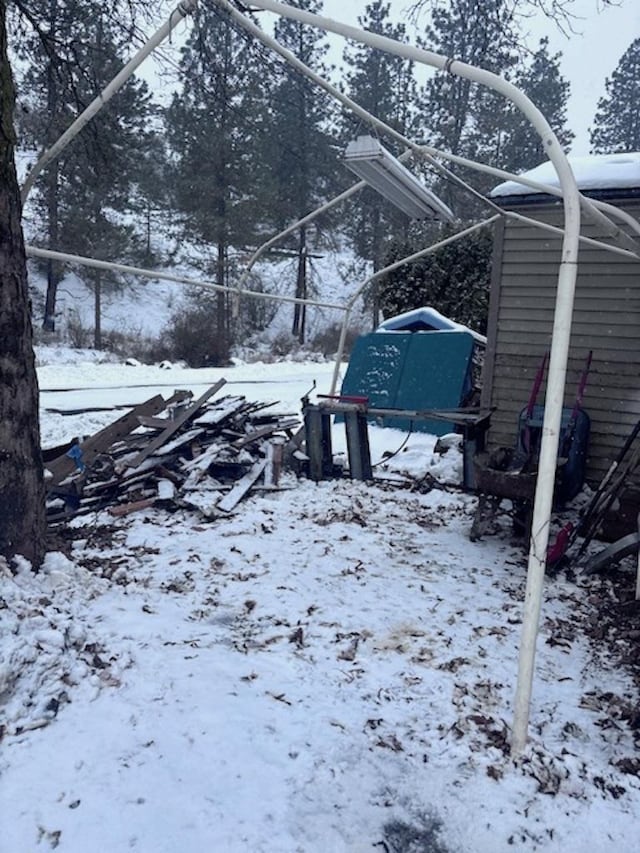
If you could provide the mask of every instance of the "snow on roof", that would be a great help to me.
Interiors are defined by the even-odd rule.
[[[640,151],[606,155],[596,155],[568,158],[580,190],[640,188]],[[554,166],[549,160],[522,174],[523,177],[536,182],[558,188],[559,182]],[[507,181],[496,186],[490,193],[491,198],[540,193],[540,190],[512,181]]]

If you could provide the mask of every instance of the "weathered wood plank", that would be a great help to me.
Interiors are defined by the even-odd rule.
[[[82,452],[82,459],[85,465],[90,465],[98,454],[105,452],[115,441],[127,435],[139,426],[138,417],[142,415],[156,414],[164,409],[167,403],[161,395],[157,395],[132,409],[126,414],[108,426],[88,438],[79,445]],[[46,468],[52,476],[47,481],[48,486],[58,484],[77,468],[73,460],[65,454],[47,463]]]
[[[223,512],[230,512],[249,491],[264,471],[267,463],[266,459],[261,459],[253,465],[249,471],[236,483],[232,489],[217,505],[217,509]]]
[[[201,428],[194,428],[180,435],[163,445],[154,452],[154,457],[162,457],[170,454],[187,444],[189,444],[204,434],[204,430]]]
[[[153,429],[165,429],[170,420],[167,418],[162,418],[139,415],[138,419],[140,426]]]
[[[203,395],[171,421],[167,427],[158,435],[139,453],[132,459],[124,463],[127,468],[136,468],[156,450],[160,447],[185,423],[191,419],[200,409],[204,403],[226,384],[226,379],[221,379],[207,390]]]
[[[107,511],[112,517],[122,517],[137,511],[153,507],[158,497],[149,497],[143,499],[125,504],[109,507]]]
[[[276,432],[294,428],[299,426],[300,420],[296,418],[275,423],[259,428],[252,432],[233,442],[234,449],[240,449],[249,445],[263,438],[271,435]]]
[[[216,406],[207,408],[208,409],[193,422],[197,426],[212,427],[216,426],[226,419],[240,411],[248,404],[244,396],[237,396],[235,397],[228,397],[218,402]]]

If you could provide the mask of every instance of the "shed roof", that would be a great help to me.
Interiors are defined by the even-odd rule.
[[[640,151],[603,155],[594,155],[568,158],[580,190],[586,191],[609,190],[627,190],[640,188]],[[495,187],[489,195],[494,198],[530,195],[539,195],[541,191],[514,181],[506,181]],[[524,173],[523,177],[558,188],[559,182],[554,166],[549,160]]]

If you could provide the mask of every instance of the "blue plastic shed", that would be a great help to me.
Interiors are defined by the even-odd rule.
[[[356,341],[342,387],[342,395],[368,396],[371,407],[392,408],[408,410],[449,409],[460,407],[473,387],[473,355],[477,340],[473,333],[460,327],[455,330],[427,331],[392,331],[382,330],[363,336]],[[454,423],[441,421],[413,421],[408,417],[384,418],[381,425],[406,430],[420,431],[440,435],[453,431]]]

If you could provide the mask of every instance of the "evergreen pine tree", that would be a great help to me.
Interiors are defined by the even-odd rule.
[[[216,7],[202,4],[199,9],[193,30],[182,52],[180,67],[182,74],[182,88],[174,97],[166,113],[167,134],[174,161],[172,185],[175,205],[182,215],[181,226],[183,235],[204,249],[203,270],[221,286],[228,287],[230,274],[229,249],[255,244],[261,211],[253,189],[260,184],[260,158],[257,154],[266,105],[262,95],[260,54],[254,42],[234,26],[228,15]],[[230,319],[228,294],[219,290],[216,299],[215,321],[210,350],[212,360],[221,363],[228,359],[230,343]]]
[[[7,2],[1,0],[0,5],[0,360],[3,380],[0,384],[0,447],[0,481],[2,493],[2,511],[0,515],[0,554],[8,561],[18,554],[30,560],[34,571],[39,568],[46,552],[47,528],[45,506],[45,494],[38,417],[38,387],[32,343],[32,327],[29,306],[26,261],[21,222],[22,207],[15,165],[16,139],[13,126],[15,95],[12,73],[7,52],[7,34],[6,30]],[[21,11],[25,12],[27,4],[20,3]]]
[[[537,13],[541,13],[550,21],[565,35],[572,32],[575,24],[576,14],[574,7],[575,0],[511,0],[509,4],[511,11],[511,18],[521,17],[526,19]],[[432,11],[451,0],[411,0],[408,8],[412,18],[418,21],[423,12]],[[594,0],[593,5],[598,12],[607,7],[620,5],[620,0]],[[521,34],[508,29],[514,45],[522,46]],[[478,0],[478,5],[482,4]]]
[[[384,317],[388,317],[427,305],[432,306],[445,315],[482,333],[486,333],[490,284],[493,237],[491,232],[485,229],[446,246],[414,263],[387,274],[380,283],[380,302]],[[389,264],[417,251],[415,243],[399,243],[393,244],[385,261]],[[443,230],[444,237],[454,232],[446,225]]]
[[[171,207],[169,154],[164,129],[153,122],[146,130],[145,145],[137,150],[138,157],[133,175],[134,181],[129,198],[131,208],[138,221],[141,261],[145,267],[149,267],[156,263],[162,252],[161,247],[153,237],[169,231],[168,224],[171,220]]]
[[[415,106],[415,86],[412,63],[397,56],[358,44],[345,50],[344,59],[347,69],[345,77],[349,95],[361,106],[397,130],[410,137],[416,127]],[[373,0],[365,8],[365,14],[358,18],[359,26],[368,31],[402,42],[407,42],[406,27],[402,24],[393,23],[390,19],[390,4],[379,0]],[[361,120],[350,112],[343,117],[343,135],[350,138],[362,131]]]
[[[40,238],[49,247],[108,260],[133,258],[134,234],[132,227],[122,222],[131,209],[130,198],[139,179],[149,136],[147,124],[151,108],[147,85],[131,77],[62,153],[47,169],[35,200],[44,224]],[[45,150],[116,75],[124,65],[122,37],[111,16],[102,4],[83,2],[58,6],[51,0],[52,22],[58,42],[73,52],[66,59],[51,55],[51,64],[32,64],[25,74],[21,86],[31,109],[22,122],[23,139]],[[102,285],[118,283],[117,277],[104,275],[83,267],[77,273],[93,287],[96,299],[95,345],[100,346],[100,297]],[[44,327],[52,329],[57,289],[61,274],[56,265],[49,264]]]
[[[413,64],[400,57],[364,46],[357,45],[346,50],[344,55],[347,71],[345,79],[348,94],[357,103],[375,116],[410,138],[415,138],[417,125],[416,108],[416,85],[413,73]],[[354,214],[349,218],[348,231],[358,254],[372,264],[374,270],[380,269],[387,249],[392,240],[406,238],[410,224],[409,219],[373,190],[368,189],[360,194],[354,205]],[[390,3],[374,0],[366,6],[365,13],[357,20],[362,28],[403,42],[407,41],[405,26],[390,21]],[[358,118],[349,113],[342,117],[342,138],[345,143],[359,134],[369,134],[369,129],[363,126]],[[398,146],[392,141],[384,140],[385,146],[398,155]],[[373,325],[378,323],[378,305],[373,301]]]
[[[590,131],[591,153],[600,154],[640,151],[640,38],[636,38],[631,44],[621,58],[611,77],[607,79],[605,85],[606,95],[599,100],[594,121],[594,126]]]
[[[561,53],[550,55],[548,49],[548,38],[543,38],[529,63],[516,72],[514,84],[526,94],[545,116],[566,151],[574,138],[574,133],[566,127],[566,109],[571,85],[560,74]],[[496,150],[495,164],[509,171],[517,173],[533,168],[545,159],[542,142],[539,135],[520,111],[514,105],[509,105],[503,119],[503,127],[498,134],[498,146]]]
[[[35,571],[39,568],[46,552],[46,530],[45,495],[38,417],[38,387],[32,343],[32,329],[29,307],[26,262],[21,222],[21,204],[14,157],[16,141],[13,126],[15,96],[12,76],[7,53],[7,40],[5,23],[6,3],[0,1],[0,360],[2,375],[0,386],[0,490],[2,497],[2,510],[0,514],[0,561],[10,561],[18,554],[29,560]]]
[[[506,107],[504,99],[494,92],[467,79],[439,72],[427,82],[422,93],[421,112],[425,121],[425,136],[436,148],[469,158],[496,163],[497,140]],[[472,0],[452,0],[445,6],[439,4],[433,9],[432,20],[426,30],[426,45],[432,50],[501,75],[506,76],[515,63],[513,9],[506,0],[486,0],[482,4]],[[437,191],[455,211],[457,194],[453,187],[439,183]],[[474,173],[474,185],[478,186],[478,173]]]
[[[337,187],[336,154],[329,131],[334,110],[326,95],[306,77],[284,64],[271,94],[271,108],[265,136],[267,161],[269,166],[271,194],[267,216],[279,230],[291,222],[302,218],[332,195]],[[324,62],[328,47],[325,37],[316,29],[281,17],[275,25],[275,38],[316,73],[326,77],[330,72]],[[309,296],[308,241],[308,226],[303,226],[296,234],[298,260],[295,293],[297,299]],[[305,306],[295,305],[291,332],[302,343],[305,337]],[[319,14],[323,5],[317,0],[296,0],[291,5]],[[318,222],[313,226],[318,237]]]
[[[16,40],[16,50],[21,60],[26,63],[26,71],[17,79],[22,109],[16,116],[16,123],[22,144],[39,152],[45,151],[58,139],[81,110],[75,88],[74,81],[80,70],[74,61],[73,44],[74,24],[79,8],[75,1],[47,0],[40,5],[38,27],[22,32]],[[55,158],[41,177],[31,202],[31,209],[37,209],[38,237],[46,248],[57,250],[61,248],[59,236],[59,192],[61,180],[59,159]],[[45,330],[54,331],[57,289],[63,274],[61,264],[50,259],[46,263],[47,289],[42,325]]]

